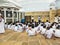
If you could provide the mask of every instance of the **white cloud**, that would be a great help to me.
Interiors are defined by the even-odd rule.
[[[49,10],[49,3],[56,1],[55,0],[9,0],[11,1],[15,2],[14,1],[17,3],[18,3],[18,6],[19,4],[22,8],[21,11],[42,11]]]

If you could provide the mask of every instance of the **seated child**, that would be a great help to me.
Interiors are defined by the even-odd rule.
[[[28,36],[33,36],[37,34],[35,32],[34,29],[32,29],[31,25],[29,25],[27,30],[26,31],[28,34]]]
[[[46,26],[43,26],[43,30],[42,28],[41,33],[42,34],[44,35],[46,31]]]
[[[5,26],[5,30],[8,29],[8,24],[6,22],[4,28]]]
[[[8,25],[8,29],[11,30],[11,27],[12,23],[9,23]]]
[[[14,30],[15,26],[15,24],[14,22],[11,26],[11,30]]]
[[[60,29],[58,27],[55,31],[54,36],[60,38]]]
[[[22,32],[23,32],[23,29],[22,24],[17,25],[19,26],[19,30],[17,31]]]
[[[52,38],[53,34],[53,30],[50,30],[50,27],[47,27],[47,29],[45,33],[45,37],[49,39]]]

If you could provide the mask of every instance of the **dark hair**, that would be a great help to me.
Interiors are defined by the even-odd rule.
[[[55,28],[60,29],[60,25],[59,25]]]
[[[16,23],[15,26],[18,26]]]
[[[15,24],[14,22],[13,25]]]
[[[32,28],[34,28],[34,24],[32,24]]]
[[[49,22],[47,19],[46,22]]]
[[[7,24],[6,22],[5,24]]]
[[[43,26],[43,24],[40,25]]]
[[[51,27],[47,27],[47,30],[51,29],[49,28]]]
[[[29,24],[28,27],[31,27],[31,24]]]
[[[22,26],[22,24],[18,24],[21,26]]]
[[[46,28],[46,25],[44,25],[43,28]]]

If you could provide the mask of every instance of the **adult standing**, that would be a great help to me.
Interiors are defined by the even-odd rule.
[[[34,18],[33,15],[31,19],[32,21],[33,22],[34,22]]]
[[[0,14],[0,34],[4,33],[5,32],[4,27],[4,20],[1,13]]]
[[[38,16],[38,22],[40,25],[41,20],[40,16]]]

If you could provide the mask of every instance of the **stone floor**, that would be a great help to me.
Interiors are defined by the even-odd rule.
[[[39,34],[36,36],[29,37],[26,32],[21,32],[23,33],[17,32],[15,32],[11,30],[5,30],[7,31],[3,34],[0,34],[0,45],[60,45],[60,39],[59,38],[51,39],[45,39],[44,36],[43,36]]]

